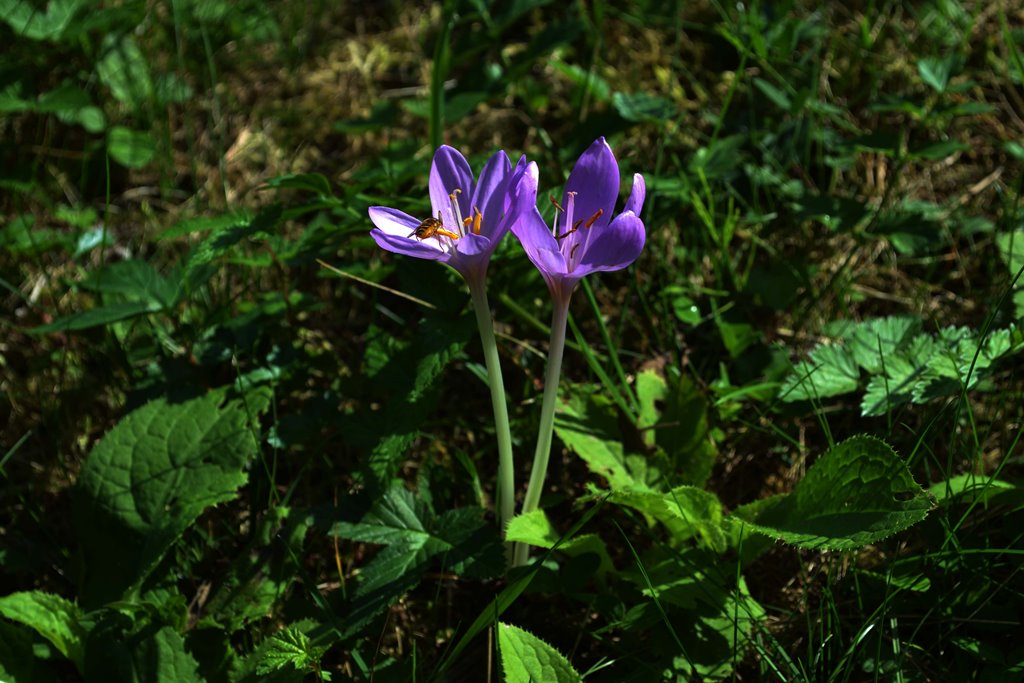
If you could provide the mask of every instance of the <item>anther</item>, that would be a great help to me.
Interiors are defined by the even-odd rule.
[[[586,222],[583,226],[587,229],[591,228],[594,224],[603,214],[603,209],[598,209]]]
[[[564,213],[565,210],[563,208],[558,202],[554,196],[549,196],[549,199],[552,205],[554,205],[558,211]]]

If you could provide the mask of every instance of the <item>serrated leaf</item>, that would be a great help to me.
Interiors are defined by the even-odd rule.
[[[526,543],[534,546],[548,548],[552,547],[559,537],[543,510],[537,509],[528,513],[517,515],[510,520],[506,529],[506,540]]]
[[[0,598],[0,616],[25,625],[33,629],[51,643],[62,654],[73,662],[81,672],[84,662],[84,650],[86,630],[81,623],[84,614],[77,605],[59,596],[39,591],[18,592]]]
[[[334,526],[333,533],[342,538],[364,542],[386,545],[362,571],[346,623],[345,636],[354,635],[379,613],[416,585],[436,556],[443,555],[449,568],[470,575],[494,575],[487,567],[497,564],[504,569],[504,558],[497,532],[486,527],[481,510],[474,508],[455,509],[437,518],[426,504],[400,482],[395,482],[387,492],[358,523],[342,522]]]
[[[770,537],[805,548],[818,549],[854,549],[883,539],[923,520],[933,505],[933,499],[914,480],[906,465],[884,441],[864,435],[853,437],[829,449],[807,472],[792,493],[778,498],[754,519],[747,522],[748,527]]]
[[[177,538],[205,508],[232,499],[246,479],[245,466],[256,453],[257,441],[249,426],[247,406],[238,400],[224,403],[225,391],[219,390],[183,403],[171,403],[164,399],[153,400],[125,417],[92,449],[79,477],[73,501],[74,517],[87,572],[80,595],[91,604],[113,600],[144,579]]]
[[[561,653],[541,639],[522,629],[499,621],[498,628],[498,643],[504,676],[507,683],[580,683],[582,678]]]
[[[269,674],[290,664],[300,671],[317,664],[325,649],[321,647],[314,647],[309,637],[299,629],[294,626],[290,626],[273,635],[262,644],[257,652],[257,662],[255,670],[257,674]]]
[[[883,318],[875,318],[857,322],[851,321],[839,321],[827,325],[826,332],[845,339],[845,348],[851,352],[855,361],[868,372],[873,374],[882,372],[887,360],[895,353],[904,349],[920,330],[920,320],[912,316],[890,316]]]
[[[810,355],[810,360],[798,363],[787,377],[780,391],[780,400],[787,402],[802,400],[812,400],[844,394],[854,391],[859,387],[860,373],[852,353],[842,347],[834,345],[822,345],[815,348]]]

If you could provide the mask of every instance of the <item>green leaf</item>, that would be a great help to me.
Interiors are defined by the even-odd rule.
[[[29,330],[32,334],[41,334],[59,331],[70,331],[86,329],[121,321],[158,311],[160,307],[151,302],[143,301],[133,301],[106,305],[75,313],[58,319],[52,322]]]
[[[46,5],[45,11],[41,11],[37,3],[26,0],[0,0],[0,17],[9,24],[15,33],[33,40],[58,39],[71,22],[80,8],[87,4],[87,0],[51,0]]]
[[[450,570],[472,576],[492,576],[504,569],[504,557],[498,533],[484,523],[482,509],[465,508],[448,511],[438,518],[420,498],[396,481],[387,492],[358,523],[342,522],[335,526],[332,533],[339,537],[362,542],[386,545],[362,571],[345,627],[346,636],[355,635],[378,614],[416,585],[434,558],[441,554]]]
[[[144,622],[144,627],[128,633],[123,619],[106,624],[102,623],[90,632],[86,656],[85,677],[86,681],[115,681],[127,683],[150,683],[154,681],[173,681],[177,683],[205,683],[198,670],[198,663],[186,649],[182,636],[170,626],[158,627]]]
[[[767,81],[759,77],[754,77],[753,82],[756,87],[773,103],[780,109],[787,112],[791,111],[792,107],[792,102],[787,94]]]
[[[558,539],[558,535],[543,510],[538,509],[524,514],[517,515],[509,521],[506,531],[506,539],[515,542],[523,542],[537,547],[552,548]]]
[[[125,417],[93,448],[79,476],[73,509],[86,571],[81,595],[92,604],[114,600],[145,578],[183,531],[208,507],[232,499],[247,477],[243,467],[256,455],[257,441],[248,420],[249,409],[241,400],[224,401],[224,389],[181,403],[171,403],[164,399],[153,400]]]
[[[138,110],[149,103],[154,94],[154,88],[149,69],[140,49],[131,35],[108,33],[102,42],[100,59],[96,66],[100,80],[109,87],[114,97],[134,111]]]
[[[575,557],[589,553],[597,556],[599,563],[598,575],[603,576],[615,569],[608,552],[607,547],[601,538],[595,534],[586,534],[578,535],[566,540],[554,529],[543,510],[535,510],[512,518],[507,526],[505,537],[507,541],[526,543],[541,548],[550,549],[558,545],[558,550],[571,557]]]
[[[0,598],[0,616],[23,624],[33,629],[51,643],[62,654],[73,662],[81,672],[84,662],[84,647],[86,631],[81,624],[83,614],[77,605],[59,596],[39,591],[16,593]]]
[[[606,479],[611,490],[643,488],[660,479],[660,473],[653,471],[649,477],[647,459],[639,455],[627,456],[618,430],[616,410],[613,401],[600,393],[591,392],[573,396],[567,403],[562,403],[555,419],[554,430],[560,440],[572,451],[585,461],[591,472]]]
[[[255,671],[259,674],[269,674],[290,664],[300,671],[317,666],[322,655],[326,651],[326,647],[315,647],[308,636],[295,626],[290,626],[272,636],[263,643],[256,654],[257,662]]]
[[[689,486],[681,486],[664,493],[642,490],[613,491],[608,498],[609,502],[635,509],[661,523],[669,530],[674,542],[681,542],[697,536],[703,545],[717,552],[724,552],[729,542],[723,523],[723,513],[721,502],[713,493]]]
[[[787,376],[780,391],[780,400],[787,402],[803,400],[814,400],[848,393],[856,390],[860,383],[860,374],[853,354],[844,348],[836,345],[819,345],[811,352],[809,361],[803,361],[795,365],[793,371]]]
[[[150,133],[145,131],[134,131],[121,126],[114,126],[108,132],[108,149],[110,157],[127,168],[139,168],[149,163],[156,154],[156,144]]]
[[[921,328],[920,319],[913,316],[890,316],[883,318],[875,318],[862,321],[836,321],[826,326],[825,330],[826,334],[844,339],[846,349],[851,352],[855,361],[868,372],[874,374],[882,372],[887,360],[894,354],[905,349]]]
[[[582,681],[580,674],[575,670],[564,656],[548,643],[522,629],[499,621],[498,628],[498,644],[504,676],[507,683],[578,683]]]
[[[948,85],[949,80],[957,64],[957,59],[956,55],[949,55],[943,58],[928,58],[919,60],[917,64],[918,71],[923,81],[935,90],[940,93],[944,92]]]
[[[612,104],[621,116],[628,121],[637,122],[665,123],[673,119],[677,115],[678,110],[674,103],[662,97],[643,92],[630,94],[616,92],[612,97]]]
[[[688,377],[678,376],[671,382],[654,370],[645,370],[636,377],[636,389],[640,410],[636,423],[647,446],[656,446],[667,458],[673,482],[702,487],[710,476],[718,452],[708,434],[707,403],[702,393]]]
[[[859,548],[906,529],[924,519],[933,505],[933,498],[916,483],[905,464],[884,441],[862,434],[833,446],[812,466],[790,494],[778,497],[752,520],[747,520],[747,527],[770,537],[805,548],[846,550]]]
[[[129,300],[135,300],[147,302],[157,309],[165,309],[174,306],[177,294],[176,287],[161,276],[148,262],[136,259],[112,263],[91,272],[80,284],[82,288],[105,294],[113,294],[122,296]]]

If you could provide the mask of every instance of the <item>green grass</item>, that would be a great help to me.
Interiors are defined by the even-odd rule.
[[[0,395],[5,406],[0,451],[0,679],[18,681],[507,680],[586,680],[1022,681],[1024,653],[1015,637],[1022,605],[1020,321],[1024,315],[1023,15],[1008,3],[868,2],[851,9],[805,3],[405,3],[49,2],[1,1],[0,10]],[[429,159],[442,141],[464,151],[476,171],[497,148],[538,161],[545,217],[580,152],[604,134],[619,157],[625,192],[634,171],[647,178],[646,250],[631,268],[586,279],[573,299],[550,471],[539,514],[516,520],[515,539],[536,545],[530,567],[507,570],[493,512],[498,462],[483,358],[463,280],[441,266],[380,251],[369,236],[368,205],[384,205],[427,216]],[[488,274],[522,498],[538,423],[551,305],[541,277],[511,235],[498,247]]]

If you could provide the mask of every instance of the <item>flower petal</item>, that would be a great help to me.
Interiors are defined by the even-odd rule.
[[[474,258],[483,255],[488,256],[493,250],[493,245],[490,239],[484,235],[467,234],[455,242],[455,250],[460,257],[465,258]]]
[[[436,216],[441,211],[447,229],[456,231],[455,218],[451,215],[449,195],[457,189],[461,191],[458,196],[458,203],[464,219],[468,213],[473,181],[472,171],[467,161],[459,151],[447,145],[443,145],[437,149],[433,158],[429,179],[429,191],[432,207],[432,215]]]
[[[482,170],[472,190],[469,212],[462,217],[467,218],[472,216],[474,209],[479,209],[483,215],[482,235],[490,235],[498,225],[504,212],[504,203],[508,182],[511,176],[511,163],[504,151],[499,150],[488,161]]]
[[[449,254],[440,247],[436,239],[429,239],[421,241],[415,238],[403,237],[386,233],[378,228],[370,230],[370,234],[380,247],[391,252],[423,259],[448,261]]]
[[[540,267],[539,263],[533,258],[532,253],[543,250],[555,252],[559,252],[559,245],[548,229],[542,217],[534,206],[531,210],[524,210],[511,228],[514,234],[518,238],[531,260]],[[565,270],[564,258],[559,270],[564,274]]]
[[[646,186],[644,178],[641,174],[635,173],[633,177],[633,184],[630,195],[625,204],[624,212],[631,212],[640,217],[646,194]]]
[[[510,179],[509,190],[506,194],[504,204],[504,211],[508,214],[512,201],[513,195],[522,179],[523,175],[528,172],[532,172],[534,183],[534,193],[536,193],[536,182],[538,175],[536,162],[528,162],[526,155],[521,155],[510,175]]]
[[[645,230],[643,222],[632,212],[623,212],[608,225],[592,235],[578,266],[573,271],[572,275],[581,277],[589,273],[599,271],[615,271],[626,267],[635,261],[643,249],[645,238]]]
[[[600,137],[580,156],[569,176],[563,197],[563,207],[567,206],[569,192],[577,192],[574,202],[573,222],[580,220],[587,221],[600,210],[602,214],[593,225],[599,227],[609,224],[619,194],[620,182],[619,168],[613,152],[604,137]],[[572,227],[565,224],[566,218],[565,214],[559,214],[557,235],[565,232]]]
[[[371,206],[368,211],[370,219],[377,228],[387,234],[405,237],[410,237],[421,221],[399,210],[388,207],[378,206]]]

